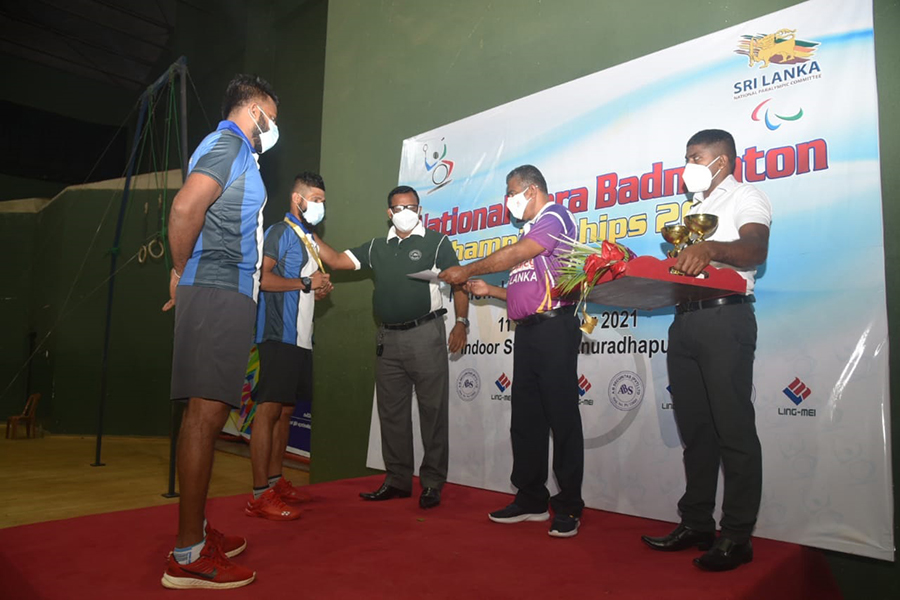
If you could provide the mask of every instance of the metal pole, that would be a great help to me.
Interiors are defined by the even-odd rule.
[[[181,121],[180,125],[181,129],[182,181],[186,182],[188,167],[188,159],[189,161],[187,139],[188,135],[187,124],[187,69],[186,58],[182,56],[177,62],[181,75],[180,89],[181,103]]]
[[[185,57],[181,57],[177,62],[181,79],[180,88],[181,104],[180,108],[181,116],[180,125],[182,166],[182,183],[186,182],[188,161],[187,148],[187,67]],[[168,498],[175,498],[180,495],[175,491],[176,471],[177,442],[180,429],[181,411],[180,403],[172,402],[171,413],[170,448],[168,480],[168,490],[162,496]],[[165,214],[163,218],[168,218]]]
[[[101,377],[95,459],[91,466],[106,466],[101,461],[101,454],[104,416],[108,381],[108,358],[111,333],[111,322],[115,283],[115,276],[119,247],[130,190],[130,186],[135,167],[137,148],[140,140],[150,98],[161,87],[170,80],[171,68],[164,73],[152,84],[142,94],[137,126],[134,135],[132,148],[127,167],[125,182],[113,243],[110,253],[110,272],[108,288],[106,319],[101,370]],[[178,60],[183,61],[184,56]]]

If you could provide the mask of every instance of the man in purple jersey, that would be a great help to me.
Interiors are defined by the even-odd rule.
[[[511,481],[518,490],[513,503],[488,515],[491,520],[500,523],[549,520],[548,501],[555,513],[549,534],[555,537],[571,537],[577,534],[584,503],[581,495],[584,455],[583,433],[578,403],[577,360],[581,333],[572,302],[552,295],[565,246],[560,241],[563,236],[573,239],[577,236],[576,224],[570,211],[550,200],[545,179],[538,169],[524,164],[507,174],[506,203],[512,217],[525,222],[520,240],[478,261],[442,271],[440,279],[451,284],[467,283],[467,290],[479,296],[489,296],[507,301],[509,317],[516,322],[513,375],[511,436],[514,462]],[[553,469],[561,491],[551,498],[546,486],[550,431],[553,435],[554,452]],[[510,274],[507,288],[490,285],[478,279],[468,281],[471,276],[508,270]]]

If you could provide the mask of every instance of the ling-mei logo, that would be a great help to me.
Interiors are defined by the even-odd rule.
[[[498,401],[504,401],[508,402],[511,401],[511,394],[505,393],[510,387],[512,382],[505,373],[501,373],[500,377],[494,382],[500,393],[491,395],[491,400]]]
[[[579,404],[592,406],[594,402],[592,398],[586,398],[585,396],[590,389],[591,389],[592,385],[585,375],[581,374],[578,380]]]
[[[811,389],[802,381],[796,377],[783,391],[784,395],[797,407],[811,396]],[[816,417],[816,408],[785,408],[779,407],[778,414],[784,416]]]
[[[506,374],[502,373],[499,378],[495,381],[495,385],[497,386],[500,392],[504,392],[508,389],[511,384],[511,382]]]
[[[431,173],[431,179],[435,186],[426,193],[431,194],[452,182],[451,176],[454,166],[454,162],[446,159],[448,149],[443,137],[440,142],[432,147],[430,152],[428,143],[423,145],[424,163],[427,172]]]
[[[821,77],[821,66],[812,58],[821,42],[797,39],[795,29],[781,29],[774,33],[742,36],[734,53],[747,56],[749,61],[748,67],[756,70],[767,69],[772,65],[783,67],[733,84],[734,99],[743,98],[791,85],[797,84]]]
[[[768,98],[754,108],[751,114],[751,120],[756,122],[763,121],[768,130],[774,131],[780,128],[783,123],[774,122],[770,117],[770,108],[766,107],[762,117],[760,115],[761,110],[766,104],[770,103],[772,99]],[[804,114],[803,109],[799,108],[797,112],[792,115],[782,115],[772,111],[772,116],[783,122],[792,122],[800,120]]]

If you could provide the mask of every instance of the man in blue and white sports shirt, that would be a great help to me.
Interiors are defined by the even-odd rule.
[[[312,366],[313,316],[315,300],[323,298],[333,289],[329,276],[323,272],[313,236],[314,228],[325,216],[325,183],[319,174],[304,172],[296,176],[290,197],[289,213],[266,231],[263,252],[261,288],[257,315],[256,340],[259,353],[259,379],[253,398],[256,403],[250,443],[253,485],[253,497],[244,509],[247,515],[278,521],[296,520],[302,515],[296,505],[311,499],[282,476],[282,463],[288,441],[291,416],[297,403],[312,401]]]
[[[252,346],[263,244],[262,213],[267,193],[258,169],[258,155],[272,147],[278,139],[277,119],[278,101],[269,84],[257,76],[239,75],[229,83],[222,103],[223,122],[203,140],[190,159],[187,180],[174,199],[169,219],[169,240],[174,268],[170,278],[170,298],[163,311],[176,306],[171,399],[187,402],[178,439],[179,517],[177,544],[161,582],[165,587],[179,589],[239,587],[253,582],[255,572],[228,561],[247,547],[244,538],[224,535],[211,528],[205,518],[205,507],[214,456],[214,443],[232,408],[239,407],[248,354]]]

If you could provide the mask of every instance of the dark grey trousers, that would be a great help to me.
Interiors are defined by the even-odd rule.
[[[721,306],[678,315],[670,327],[667,361],[675,417],[684,447],[683,453],[686,478],[686,490],[678,504],[683,524],[701,531],[715,531],[714,511],[718,474],[721,463],[724,476],[723,516],[721,521],[722,535],[740,543],[749,539],[757,518],[761,497],[762,475],[761,449],[755,426],[755,411],[751,401],[753,365],[757,336],[757,326],[752,304]]]
[[[385,482],[393,487],[411,491],[414,464],[411,397],[414,388],[417,396],[424,455],[419,471],[420,482],[423,487],[441,488],[447,479],[449,444],[448,422],[449,386],[448,352],[445,325],[441,317],[405,331],[379,329],[378,335],[384,351],[376,360],[376,381],[377,405],[381,429],[382,453],[387,473]]]

